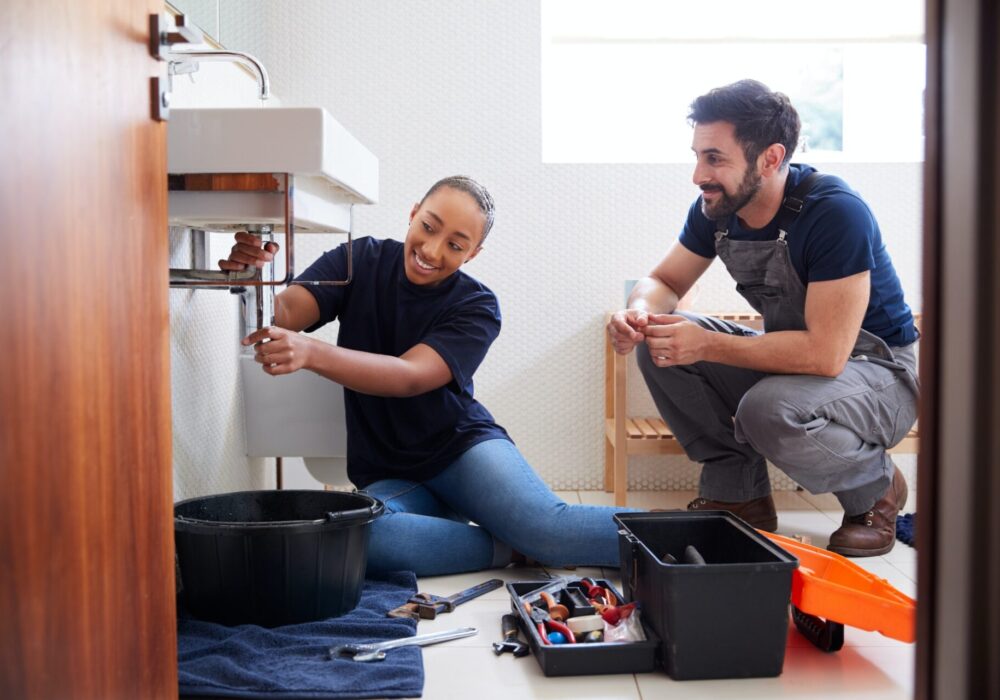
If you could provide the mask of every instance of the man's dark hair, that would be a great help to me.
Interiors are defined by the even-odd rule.
[[[692,124],[706,124],[722,121],[733,124],[735,128],[735,138],[742,147],[748,164],[754,163],[762,151],[772,144],[779,143],[784,146],[786,152],[780,168],[787,166],[797,146],[801,126],[798,114],[785,94],[772,91],[765,85],[755,80],[745,79],[713,90],[699,97],[692,104],[688,119]]]
[[[494,223],[495,208],[493,198],[485,187],[470,177],[464,176],[450,176],[440,180],[431,187],[420,201],[420,205],[430,196],[439,189],[446,187],[467,193],[475,200],[483,214],[485,219],[480,245],[484,242]]]

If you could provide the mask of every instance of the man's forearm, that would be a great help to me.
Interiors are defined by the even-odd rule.
[[[654,313],[673,313],[677,306],[679,300],[678,296],[668,285],[653,277],[646,277],[637,281],[628,299],[627,308]]]
[[[770,373],[783,374],[799,374],[834,377],[842,372],[848,357],[808,331],[783,331],[767,333],[756,336],[740,336],[717,332],[710,333],[704,359],[708,361]]]

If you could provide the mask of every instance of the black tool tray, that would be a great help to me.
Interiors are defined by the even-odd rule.
[[[605,642],[549,645],[543,644],[535,627],[522,605],[523,600],[533,603],[540,597],[540,592],[546,590],[554,594],[559,588],[572,587],[575,579],[548,581],[511,582],[506,586],[511,598],[511,606],[520,623],[520,627],[545,676],[565,676],[648,672],[654,670],[660,639],[642,618],[643,628],[648,640],[640,642]],[[596,583],[611,590],[622,601],[622,596],[607,580],[597,579]]]

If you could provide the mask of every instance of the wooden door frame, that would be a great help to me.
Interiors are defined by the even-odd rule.
[[[923,444],[918,463],[918,639],[915,687],[918,699],[1000,697],[1000,606],[996,594],[1000,584],[1000,427],[1000,242],[1000,52],[996,38],[1000,33],[1000,11],[995,0],[927,0],[928,80],[926,98],[926,140],[923,272],[925,335],[921,343],[922,419]]]

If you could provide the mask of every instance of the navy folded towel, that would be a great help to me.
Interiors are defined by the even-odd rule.
[[[356,662],[349,659],[329,659],[329,647],[338,644],[384,641],[414,635],[416,621],[386,617],[387,612],[405,603],[416,591],[416,576],[411,572],[396,572],[377,579],[366,579],[358,608],[342,616],[314,622],[270,628],[248,625],[233,627],[178,616],[179,695],[250,698],[381,698],[420,697],[425,676],[419,647],[402,647],[388,652],[385,660],[377,662]]]
[[[912,547],[916,547],[916,513],[897,515],[896,526],[896,538],[900,541]]]

